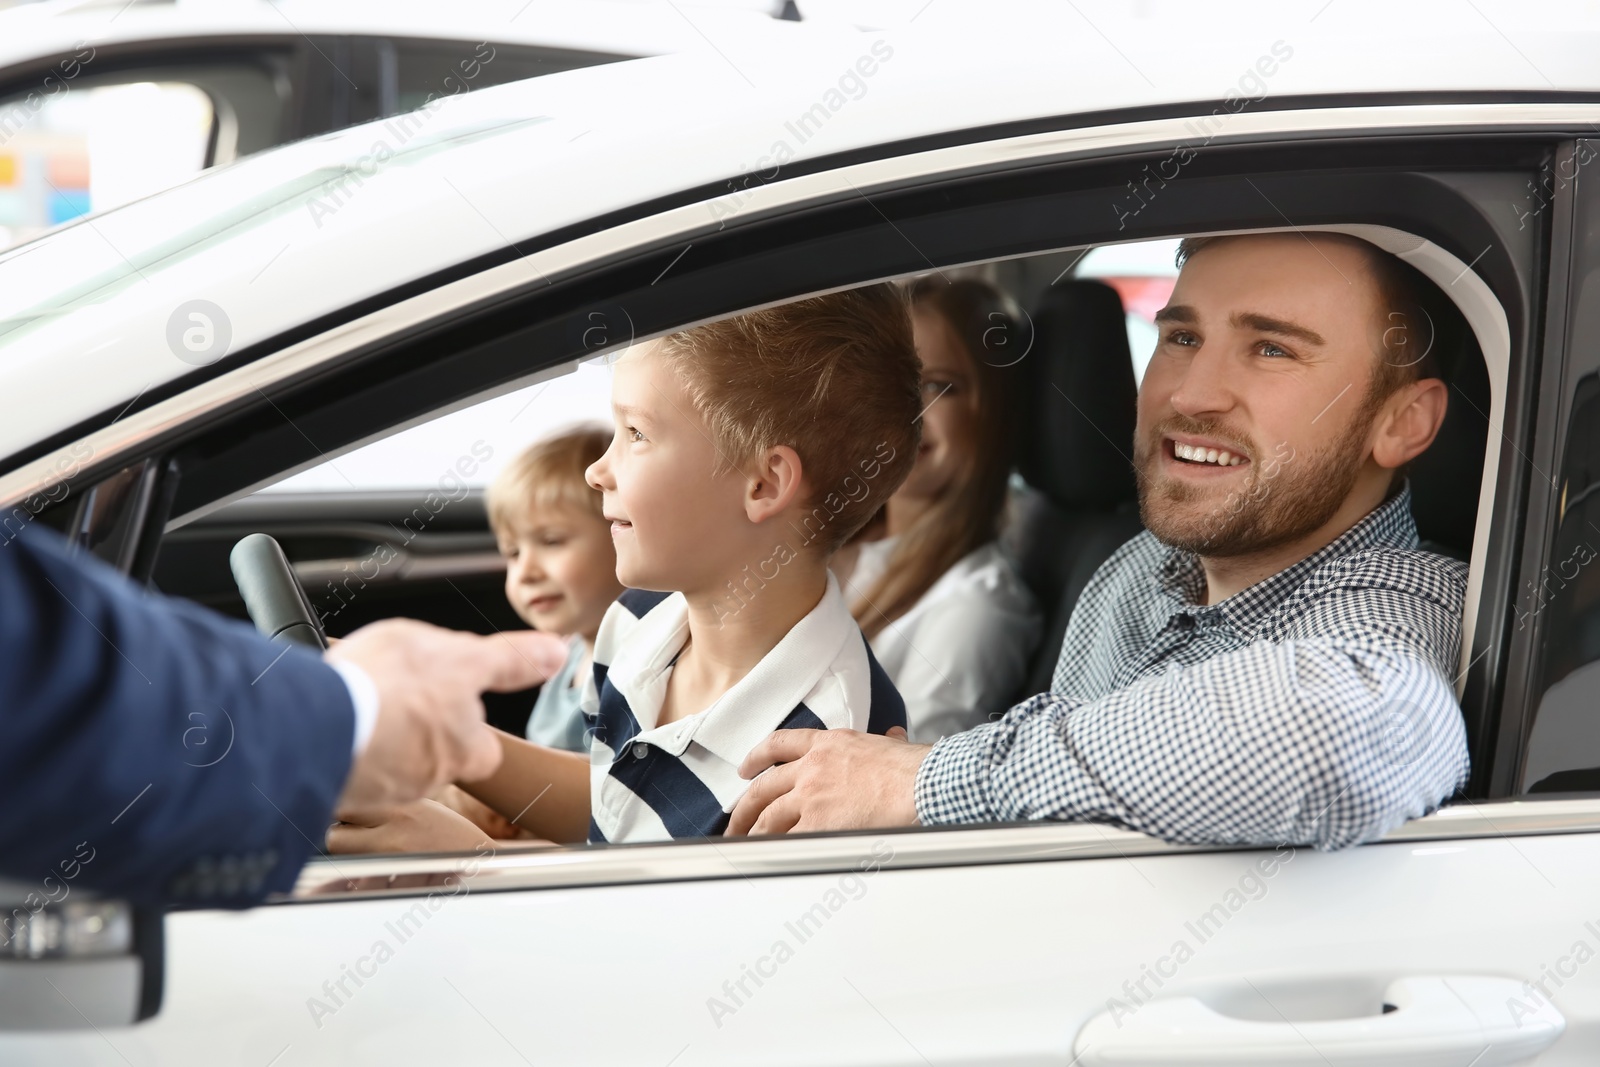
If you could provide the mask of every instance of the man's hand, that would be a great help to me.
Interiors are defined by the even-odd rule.
[[[389,809],[339,812],[341,822],[330,827],[327,834],[327,850],[334,854],[470,851],[491,839],[465,817],[434,801],[425,799]]]
[[[904,730],[896,727],[883,737],[844,729],[824,730],[795,729],[776,732],[751,751],[740,766],[740,775],[756,779],[732,812],[727,836],[908,826],[917,823],[913,792],[917,771],[932,746],[909,744]]]
[[[326,660],[351,662],[364,670],[376,684],[380,710],[369,742],[353,764],[338,806],[342,810],[376,809],[414,801],[446,782],[483,778],[493,773],[501,758],[501,747],[484,722],[483,691],[513,692],[541,683],[560,669],[567,655],[567,643],[556,635],[523,631],[486,637],[461,633],[410,620],[385,620],[355,631],[325,653]]]

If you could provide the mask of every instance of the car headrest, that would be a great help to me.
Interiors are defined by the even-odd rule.
[[[1448,379],[1450,393],[1446,416],[1435,439],[1427,451],[1410,463],[1409,478],[1412,494],[1412,510],[1420,538],[1436,550],[1442,548],[1463,559],[1469,558],[1475,530],[1490,408],[1490,390],[1486,364],[1469,330],[1459,353],[1446,363],[1455,367]]]
[[[1137,395],[1121,299],[1113,288],[1097,281],[1073,280],[1050,286],[1032,314],[1034,346],[1023,362],[1023,388],[1018,390],[1019,446],[1017,468],[1026,482],[1062,507],[1109,506],[1135,498],[1132,461]]]

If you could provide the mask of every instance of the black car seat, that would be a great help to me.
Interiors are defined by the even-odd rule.
[[[1131,362],[1122,303],[1116,291],[1101,282],[1074,280],[1051,286],[1032,313],[1034,345],[1019,367],[1024,386],[1017,391],[1018,471],[1027,488],[1017,492],[1003,544],[1045,615],[1044,633],[1020,698],[1047,691],[1071,612],[1084,585],[1103,561],[1140,529],[1132,464],[1137,388]]]
[[[1412,494],[1412,510],[1424,548],[1465,561],[1469,560],[1475,529],[1490,410],[1490,391],[1487,367],[1470,329],[1441,360],[1450,395],[1445,419],[1431,447],[1410,464],[1409,477]]]

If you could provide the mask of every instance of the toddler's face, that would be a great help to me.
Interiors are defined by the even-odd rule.
[[[751,559],[751,526],[743,507],[744,478],[735,472],[715,473],[718,453],[680,378],[650,345],[635,345],[614,367],[612,394],[616,434],[606,454],[588,469],[588,481],[604,494],[604,513],[610,521],[617,557],[617,576],[625,586],[692,594],[719,589],[729,574]]]
[[[580,507],[526,508],[515,516],[510,528],[497,531],[500,550],[507,561],[505,592],[508,600],[521,618],[538,630],[562,634],[581,634],[592,639],[608,607],[622,591],[616,577],[616,560],[607,521]]]

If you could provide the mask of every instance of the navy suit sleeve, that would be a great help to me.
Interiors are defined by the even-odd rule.
[[[51,900],[74,886],[145,903],[242,907],[289,887],[314,847],[320,848],[352,759],[354,713],[341,676],[309,650],[269,642],[250,627],[179,600],[147,593],[87,554],[70,554],[60,537],[35,525],[0,547],[0,807],[0,875]]]

